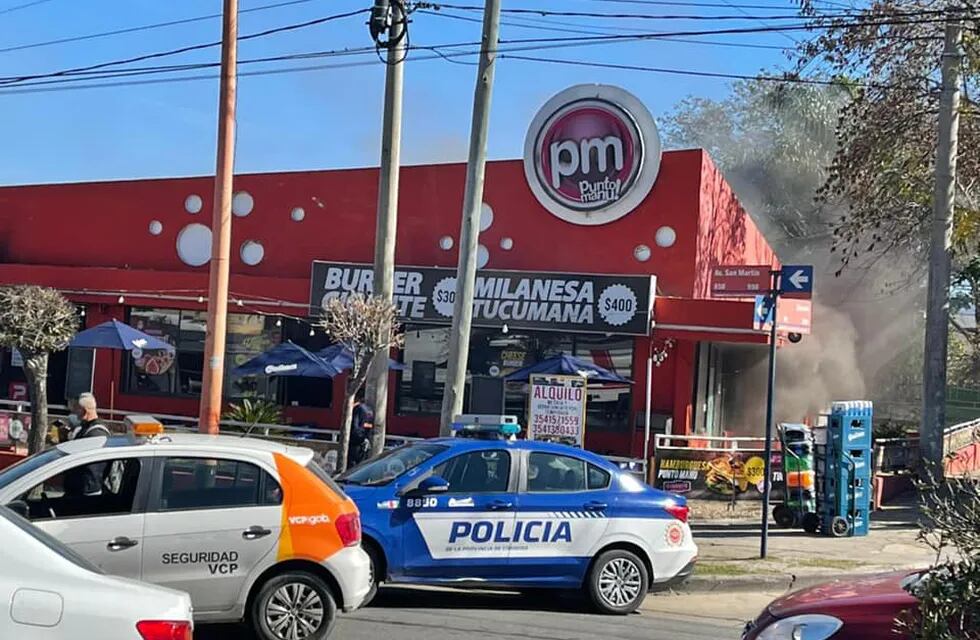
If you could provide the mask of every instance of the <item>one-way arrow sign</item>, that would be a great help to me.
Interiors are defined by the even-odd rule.
[[[812,297],[813,283],[813,265],[787,265],[782,267],[780,274],[780,280],[781,294],[787,297],[806,298]]]

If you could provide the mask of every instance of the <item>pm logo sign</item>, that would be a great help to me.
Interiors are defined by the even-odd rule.
[[[582,225],[600,225],[614,221],[628,214],[646,198],[656,179],[661,159],[661,144],[654,120],[643,104],[632,95],[619,88],[603,85],[578,85],[561,92],[549,100],[534,118],[525,141],[524,167],[528,184],[538,200],[549,212],[570,223]]]

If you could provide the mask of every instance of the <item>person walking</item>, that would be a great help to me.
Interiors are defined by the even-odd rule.
[[[91,393],[86,392],[79,395],[77,401],[73,403],[73,412],[68,416],[69,424],[68,440],[90,437],[110,437],[111,433],[108,427],[103,423],[98,414],[97,402],[95,396]]]
[[[351,420],[350,449],[349,455],[350,461],[350,466],[354,466],[370,458],[371,450],[371,436],[373,427],[374,415],[373,409],[364,399],[363,390],[358,392]]]

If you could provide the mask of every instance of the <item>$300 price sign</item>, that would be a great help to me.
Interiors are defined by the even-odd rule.
[[[531,438],[552,437],[574,438],[579,447],[583,444],[585,427],[586,382],[584,378],[572,376],[532,376],[529,403],[529,430]]]

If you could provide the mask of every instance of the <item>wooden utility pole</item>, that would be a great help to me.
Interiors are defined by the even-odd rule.
[[[222,403],[229,281],[235,137],[235,119],[237,72],[237,0],[224,0],[223,18],[216,169],[212,222],[212,243],[207,314],[207,324],[199,421],[199,428],[202,433],[218,434]]]
[[[440,435],[450,435],[454,415],[462,413],[471,329],[480,218],[483,199],[490,107],[499,34],[500,0],[485,0],[482,42],[475,91],[459,246],[459,254],[446,380],[441,412]]]
[[[402,108],[404,61],[407,51],[406,44],[407,18],[401,0],[376,0],[373,18],[381,24],[372,23],[371,35],[377,39],[382,25],[387,26],[388,37],[383,46],[387,48],[387,61],[383,122],[374,265],[373,294],[392,302],[394,286],[394,262],[397,222],[401,140]],[[368,403],[374,410],[374,427],[372,437],[372,454],[377,455],[382,451],[385,439],[389,372],[387,352],[378,354],[371,363],[366,394]]]
[[[959,17],[950,17],[945,30],[945,44],[942,56],[941,75],[942,82],[940,100],[935,176],[934,205],[931,230],[923,379],[923,408],[920,432],[920,452],[922,460],[933,474],[941,475],[943,466],[943,446],[946,416],[946,395],[949,316],[949,301],[957,146],[959,119],[962,49],[962,23]]]

